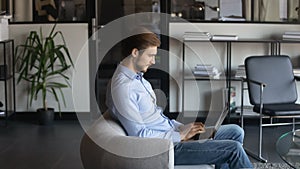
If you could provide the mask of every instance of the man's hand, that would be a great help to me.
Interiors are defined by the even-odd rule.
[[[197,134],[204,133],[205,131],[204,124],[200,122],[193,122],[195,123],[190,123],[186,125],[179,127],[180,133],[181,141],[187,141],[189,140]]]

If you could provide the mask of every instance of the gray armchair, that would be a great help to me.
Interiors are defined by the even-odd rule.
[[[107,112],[86,132],[82,139],[80,149],[82,162],[85,169],[174,169],[174,159],[173,144],[170,140],[155,138],[143,138],[127,136],[125,131],[119,123],[111,118]],[[212,169],[212,165],[191,165],[189,166],[175,166],[175,169]]]

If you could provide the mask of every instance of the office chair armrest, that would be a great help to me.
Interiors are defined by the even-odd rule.
[[[251,80],[253,79],[244,78],[244,81],[247,81],[254,84],[259,85],[263,87],[266,87],[268,85],[264,83],[259,81]],[[300,78],[299,79],[300,81]]]
[[[265,87],[268,85],[262,82],[257,81],[250,79],[245,79],[247,82],[252,83],[256,85],[259,85],[260,87],[260,110],[259,111],[262,116],[263,104],[263,91],[264,87]]]
[[[300,81],[300,77],[298,76],[294,76],[294,80],[296,81]]]

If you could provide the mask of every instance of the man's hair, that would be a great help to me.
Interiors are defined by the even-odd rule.
[[[134,29],[135,34],[123,40],[122,45],[122,49],[123,47],[122,53],[124,58],[130,55],[131,55],[132,50],[135,48],[142,52],[149,47],[151,47],[155,46],[159,47],[161,43],[160,40],[155,33],[152,32],[145,28]]]

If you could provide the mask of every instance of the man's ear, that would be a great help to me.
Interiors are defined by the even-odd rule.
[[[139,54],[139,52],[137,48],[134,48],[131,53],[131,54],[133,57],[137,57]]]

